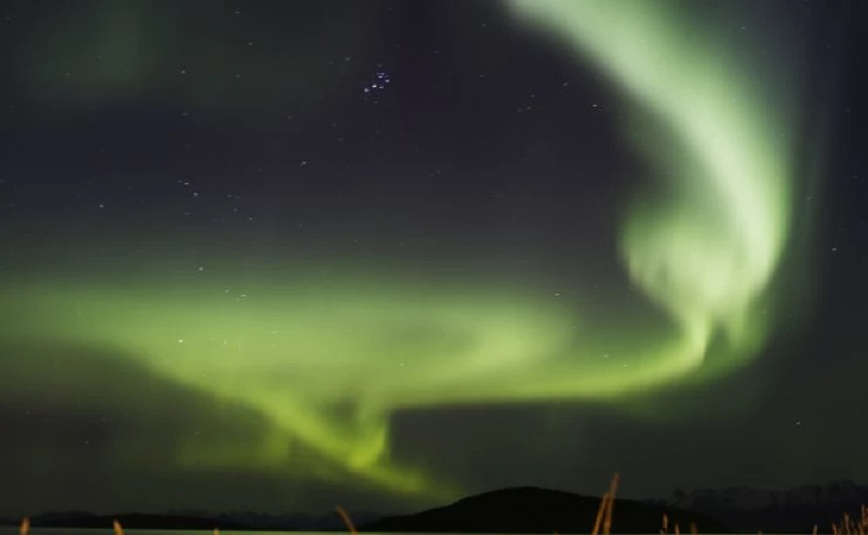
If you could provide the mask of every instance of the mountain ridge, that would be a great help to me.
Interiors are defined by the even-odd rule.
[[[856,519],[861,515],[861,506],[868,503],[868,485],[860,485],[848,480],[842,480],[824,484],[802,485],[786,490],[769,490],[746,486],[737,486],[720,489],[698,489],[688,492],[677,490],[666,500],[649,500],[649,502],[669,505],[710,515],[740,531],[749,532],[763,531],[768,532],[777,531],[781,532],[808,531],[815,524],[825,529],[833,522],[840,522],[843,514],[848,513]]]
[[[361,527],[361,531],[388,533],[402,532],[414,533],[586,533],[593,527],[601,499],[559,490],[544,489],[537,487],[512,487],[483,493],[463,498],[446,506],[429,509],[416,514],[387,517]],[[655,531],[660,525],[664,514],[668,515],[671,525],[679,524],[686,533],[692,523],[709,533],[731,533],[731,529],[708,515],[681,510],[667,505],[645,503],[637,500],[615,499],[612,533],[646,534]]]
[[[808,532],[815,523],[824,528],[832,522],[839,522],[844,511],[858,517],[861,504],[868,504],[868,486],[842,480],[826,484],[802,485],[786,490],[769,490],[747,486],[737,486],[720,489],[698,489],[688,492],[677,489],[666,499],[636,500],[616,500],[614,528],[624,515],[623,503],[640,503],[660,515],[648,519],[650,524],[642,526],[643,533],[654,532],[660,525],[662,511],[680,511],[689,516],[699,518],[698,529],[707,533],[716,524],[741,532]],[[30,518],[34,527],[111,527],[112,520],[117,519],[127,528],[151,529],[211,529],[215,528],[266,531],[345,531],[345,527],[338,514],[271,514],[246,511],[217,514],[190,510],[172,510],[160,514],[120,513],[111,515],[80,511],[47,512]],[[351,512],[350,516],[356,525],[366,529],[420,515],[428,515],[454,506],[471,507],[481,499],[497,498],[505,493],[547,493],[554,501],[564,500],[566,496],[578,497],[585,502],[579,509],[593,509],[595,515],[600,498],[563,491],[524,486],[490,491],[464,497],[450,504],[415,513],[389,516],[368,512]],[[544,503],[536,503],[537,512],[527,512],[524,522],[535,518],[540,525],[552,524],[544,516],[551,513]],[[500,507],[489,508],[489,516],[501,515],[503,508],[516,509],[505,499]],[[20,519],[0,519],[1,525],[16,525]],[[594,523],[592,518],[580,531],[587,532]],[[674,526],[678,519],[670,514],[670,525]],[[474,521],[483,526],[485,518]],[[711,519],[715,524],[706,524],[705,518]],[[681,524],[682,532],[690,526]]]

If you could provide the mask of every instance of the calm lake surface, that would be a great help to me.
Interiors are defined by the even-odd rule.
[[[43,528],[35,527],[30,530],[31,535],[111,535],[114,530],[110,527],[104,529],[96,528]],[[162,530],[140,529],[124,529],[125,535],[213,535],[213,530]],[[277,531],[237,531],[220,529],[220,535],[341,535],[342,532],[317,532],[289,531],[285,532]],[[18,527],[0,527],[0,535],[19,535]],[[421,535],[417,533],[390,533],[384,535]],[[426,535],[479,535],[477,534],[458,534],[454,533],[440,534],[425,534]],[[363,532],[363,535],[376,535],[376,532]],[[544,534],[525,534],[528,535],[553,535],[549,533]],[[518,535],[516,534],[500,534],[504,535]],[[651,533],[647,535],[660,535]],[[715,535],[713,534],[700,534],[704,535]]]
[[[110,535],[113,531],[111,527],[103,529],[83,528],[42,528],[36,527],[31,529],[31,535]],[[156,530],[124,529],[125,534],[130,535],[212,535],[213,531],[207,530]],[[220,529],[220,535],[337,535],[341,532],[313,532],[293,531],[289,532],[269,531],[237,531]],[[18,535],[18,527],[0,527],[0,535]],[[421,535],[416,533],[411,534],[399,533],[390,533],[386,535]],[[477,534],[424,534],[427,535],[479,535]],[[376,535],[375,532],[364,532],[364,535]],[[543,534],[526,534],[529,535],[553,535],[550,533]],[[700,535],[717,535],[709,533],[700,533]],[[646,535],[660,535],[657,533],[650,533]],[[517,535],[515,534],[501,534],[505,535]],[[793,534],[797,535],[808,535],[806,534]]]

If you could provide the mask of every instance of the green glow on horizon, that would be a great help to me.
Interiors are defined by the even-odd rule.
[[[223,291],[232,281],[215,279],[182,284],[146,284],[137,289],[128,281],[20,287],[9,303],[28,303],[43,314],[40,324],[6,322],[7,335],[56,338],[122,349],[167,378],[258,411],[272,423],[273,433],[255,451],[228,451],[215,445],[181,447],[177,460],[180,465],[257,467],[337,479],[347,472],[396,491],[450,493],[453,489],[410,467],[394,465],[389,456],[389,417],[395,410],[466,403],[532,402],[575,399],[616,401],[632,393],[666,386],[699,370],[716,335],[725,334],[724,371],[750,360],[767,336],[761,310],[788,236],[790,216],[789,159],[774,133],[783,127],[768,98],[709,42],[689,40],[664,2],[619,2],[560,0],[509,0],[518,21],[557,34],[574,54],[591,61],[611,78],[646,121],[631,126],[630,137],[650,159],[649,185],[668,182],[664,201],[639,198],[628,207],[620,243],[626,269],[638,290],[670,316],[674,329],[643,340],[579,334],[574,328],[594,312],[510,287],[465,286],[452,280],[438,288],[428,282],[342,275],[340,281],[316,291],[303,274],[286,273],[256,282],[247,296]],[[324,458],[323,466],[293,462],[295,442]],[[601,358],[601,349],[615,344],[630,351],[629,361]]]

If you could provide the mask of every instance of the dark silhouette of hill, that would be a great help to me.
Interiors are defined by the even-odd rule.
[[[363,531],[380,532],[498,533],[588,533],[592,529],[600,503],[600,498],[532,487],[521,487],[494,491],[465,498],[447,506],[428,510],[417,514],[384,518],[361,527]],[[637,501],[617,499],[614,505],[612,533],[653,533],[660,527],[664,513],[669,516],[671,531],[677,523],[683,532],[689,532],[690,523],[696,523],[700,531],[707,533],[730,533],[730,529],[711,517],[701,513],[693,513],[662,505],[649,504]]]
[[[670,519],[670,534],[678,523],[682,532],[689,532],[689,524],[694,521],[701,533],[753,532],[776,533],[808,533],[814,524],[825,530],[834,522],[840,523],[843,513],[849,512],[854,519],[860,517],[860,504],[868,504],[868,486],[844,481],[821,485],[807,485],[784,491],[763,490],[744,486],[715,490],[676,491],[666,500],[616,500],[612,527],[615,533],[655,533],[660,526],[662,514],[666,513]],[[520,487],[489,492],[465,498],[453,504],[411,515],[383,517],[374,513],[353,512],[350,516],[364,531],[396,532],[545,533],[590,532],[601,499],[565,492],[529,487]],[[176,510],[160,514],[97,515],[84,511],[51,512],[33,517],[30,522],[36,527],[111,528],[114,518],[130,529],[206,529],[273,531],[346,531],[342,521],[334,511],[325,515],[233,512],[218,515],[196,510]],[[20,518],[0,519],[0,525],[14,526],[20,522]]]

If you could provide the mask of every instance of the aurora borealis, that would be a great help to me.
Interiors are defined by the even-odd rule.
[[[265,3],[203,8],[202,15],[138,2],[93,2],[74,14],[43,15],[39,2],[10,7],[9,101],[7,123],[20,131],[6,151],[2,323],[2,420],[17,431],[8,471],[41,484],[11,502],[13,508],[327,508],[337,499],[372,507],[430,504],[508,483],[562,485],[586,492],[593,477],[629,468],[634,457],[653,467],[681,458],[686,478],[710,455],[761,461],[766,468],[731,480],[723,467],[689,479],[635,485],[635,493],[666,492],[656,485],[785,484],[849,475],[857,468],[814,462],[825,427],[794,428],[817,404],[791,399],[811,376],[821,358],[802,348],[833,347],[813,311],[857,307],[813,298],[825,288],[813,258],[827,247],[813,207],[826,198],[824,177],[846,167],[837,137],[822,125],[836,124],[845,63],[830,60],[829,36],[840,34],[843,8],[721,2],[506,0],[502,2],[284,6]],[[642,455],[592,445],[594,429],[648,443]],[[683,435],[701,429],[717,437],[678,455],[662,434]],[[112,497],[71,491],[83,479],[116,489]],[[131,492],[110,479],[117,475],[148,483]],[[634,469],[640,482],[660,480],[659,468]],[[776,447],[798,440],[807,446],[779,456]],[[778,399],[765,393],[793,373]],[[87,28],[88,39],[78,39],[72,24]]]

